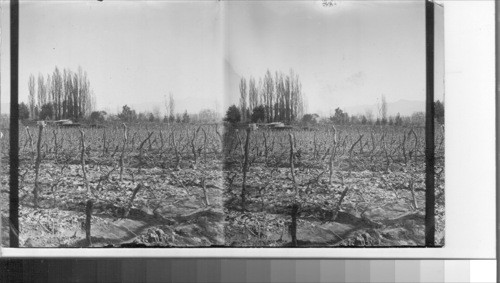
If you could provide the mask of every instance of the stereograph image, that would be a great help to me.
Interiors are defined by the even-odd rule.
[[[2,247],[9,247],[9,168],[9,128],[9,119],[18,119],[19,247],[402,247],[426,246],[426,121],[434,120],[435,246],[444,246],[444,98],[443,9],[434,5],[434,118],[426,114],[426,40],[425,1],[321,1],[270,1],[46,2],[24,2],[20,4],[18,117],[10,116],[7,80],[2,77],[1,182]],[[2,56],[9,54],[8,41],[2,40]],[[2,73],[8,72],[8,63],[3,62]],[[2,27],[8,27],[8,20],[2,19]]]

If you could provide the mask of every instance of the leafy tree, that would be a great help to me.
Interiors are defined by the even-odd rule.
[[[169,93],[169,100],[168,104],[169,112],[169,121],[173,123],[175,120],[175,102],[174,97],[172,93]]]
[[[30,115],[30,111],[27,105],[23,102],[20,104],[19,105],[19,119],[21,120],[25,120],[29,119]]]
[[[240,121],[241,119],[241,115],[240,111],[236,105],[233,105],[229,107],[226,113],[224,120],[230,123],[236,123]]]
[[[245,112],[245,117],[247,117],[246,121],[250,120],[251,118],[251,113],[249,108],[247,108]]]
[[[367,109],[365,110],[365,114],[364,116],[366,117],[367,121],[368,124],[372,124],[373,122],[373,111],[371,109]]]
[[[412,114],[410,118],[411,123],[415,125],[425,125],[425,113],[423,112],[416,112]]]
[[[261,122],[265,121],[266,115],[266,111],[264,106],[263,105],[259,105],[253,109],[253,112],[251,116],[251,121],[255,123],[257,122]]]
[[[125,105],[124,105],[122,109],[122,111],[118,116],[120,119],[121,120],[125,122],[129,122],[137,120],[138,117],[134,109],[133,111],[129,106]]]
[[[266,97],[260,101],[264,103],[266,111],[266,117],[269,122],[277,121],[275,118],[275,114],[273,110],[274,101],[276,97],[275,92],[275,87],[272,75],[269,69],[268,69],[265,74],[263,79],[262,94]],[[288,92],[286,97],[288,98],[288,102],[292,101],[292,96],[294,97],[291,90],[292,90],[291,82],[289,82],[288,87]],[[292,109],[293,105],[289,102],[287,109],[289,117],[293,114]],[[286,122],[291,123],[290,119]]]
[[[190,117],[187,111],[188,110],[186,110],[183,115],[182,118],[182,123],[189,123],[190,121]]]
[[[40,74],[39,73],[37,83],[38,81],[37,95],[38,93],[37,100],[37,107],[40,108],[43,104],[47,103],[47,87],[45,84],[45,80],[42,74]]]
[[[348,113],[346,113],[341,109],[336,107],[334,116],[330,117],[330,120],[336,124],[345,124],[349,122],[349,117]]]
[[[434,112],[435,118],[439,124],[444,124],[445,115],[444,110],[444,103],[441,103],[439,100],[434,102]]]
[[[252,77],[251,76],[248,82],[248,102],[249,100],[248,107],[249,111],[253,113],[253,111],[259,104],[259,91],[257,88],[256,82],[254,78]]]
[[[394,124],[397,126],[401,126],[403,123],[403,121],[401,117],[400,113],[397,113],[397,114],[394,120]]]
[[[45,80],[42,74],[38,75],[37,85],[35,82],[35,77],[31,74],[28,81],[29,97],[28,107],[30,110],[30,116],[35,119],[37,107],[39,111],[43,105],[50,103],[52,105],[53,119],[67,119],[78,120],[87,117],[89,117],[95,106],[95,98],[85,71],[79,66],[77,73],[67,69],[61,70],[56,66],[52,74],[48,74]],[[37,91],[34,90],[36,85]]]
[[[365,125],[366,124],[368,123],[368,120],[364,114],[361,119],[361,124]]]
[[[51,103],[47,103],[43,105],[42,106],[39,115],[39,119],[41,120],[52,119],[54,116],[54,111],[53,106]]]
[[[381,98],[381,103],[379,106],[379,118],[381,118],[381,124],[385,125],[386,123],[387,125],[387,116],[388,108],[386,100],[385,95],[382,95]]]
[[[182,122],[181,115],[177,114],[176,117],[176,123],[181,123]]]
[[[240,89],[240,109],[242,116],[242,120],[245,121],[247,120],[246,112],[247,108],[247,87],[246,80],[245,78],[241,78],[239,87]]]
[[[239,85],[240,89],[240,97],[239,106],[241,121],[246,121],[252,119],[253,110],[259,105],[263,105],[265,112],[265,119],[262,121],[269,122],[278,121],[290,123],[303,116],[304,108],[304,103],[301,83],[298,75],[292,69],[288,75],[280,71],[276,71],[274,76],[268,69],[264,76],[258,79],[251,77],[247,80],[242,78]]]
[[[350,123],[353,124],[359,124],[360,122],[360,118],[358,116],[354,116],[354,115],[350,117]]]
[[[156,120],[156,118],[154,114],[153,113],[149,113],[149,117],[148,118],[149,122],[155,122]]]
[[[220,115],[216,111],[209,109],[204,109],[198,112],[198,120],[202,122],[215,122],[219,121]]]
[[[316,124],[317,122],[317,118],[320,117],[316,114],[305,114],[302,118],[302,123],[307,124]]]
[[[105,115],[108,114],[104,111],[93,111],[90,116],[90,121],[93,123],[103,123],[105,119]]]
[[[146,114],[144,113],[139,113],[137,116],[137,120],[142,121],[146,121],[148,120]]]

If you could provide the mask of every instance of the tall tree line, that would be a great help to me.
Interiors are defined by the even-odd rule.
[[[173,94],[170,91],[169,96],[168,100],[166,96],[164,96],[165,115],[164,120],[164,121],[173,122],[175,121],[175,103]]]
[[[42,74],[38,74],[37,82],[35,85],[35,76],[31,74],[28,81],[29,96],[28,101],[28,107],[30,111],[30,115],[33,119],[37,118],[62,119],[71,119],[77,121],[89,116],[94,109],[95,105],[95,97],[91,88],[87,74],[80,66],[76,72],[66,68],[62,71],[56,66],[52,74],[48,74],[45,78]]]
[[[261,106],[264,108],[265,117],[263,122],[281,122],[290,123],[299,119],[304,115],[304,104],[302,86],[298,75],[291,69],[288,74],[276,70],[274,77],[270,70],[266,71],[265,75],[256,82],[256,78],[250,77],[248,80],[248,88],[247,81],[244,77],[240,81],[240,109],[242,121],[248,121],[254,110]]]

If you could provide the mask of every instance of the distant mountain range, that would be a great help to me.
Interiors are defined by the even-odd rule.
[[[387,105],[388,115],[391,116],[395,115],[398,113],[403,116],[407,116],[412,114],[416,112],[421,112],[425,111],[425,101],[420,101],[404,100],[403,99],[393,102],[388,102]],[[374,117],[377,117],[379,105],[375,104],[369,105],[359,105],[342,108],[350,115],[364,114],[368,111],[372,111]]]

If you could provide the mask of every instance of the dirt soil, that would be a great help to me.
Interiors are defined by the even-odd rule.
[[[80,171],[79,165],[68,165],[59,176],[57,188],[50,187],[55,176],[41,173],[41,188],[39,208],[35,209],[31,192],[22,187],[20,191],[21,202],[19,219],[21,227],[20,247],[87,247],[84,225],[86,217],[85,212],[85,204],[88,199],[94,200],[91,228],[92,247],[131,245],[193,247],[198,246],[218,246],[224,244],[224,236],[221,182],[221,172],[216,163],[201,167],[166,173],[160,168],[143,168],[138,175],[135,169],[128,169],[120,182],[118,174],[111,174],[106,184],[90,183],[91,192],[87,193]],[[2,207],[2,233],[3,245],[8,245],[8,208]],[[89,175],[98,176],[113,169],[109,166],[89,167]],[[140,182],[143,186],[137,193],[131,206],[128,215],[124,218],[124,207],[128,207],[133,191]],[[7,177],[2,175],[2,203],[8,203]],[[201,182],[204,177],[207,190],[206,202]],[[50,172],[50,164],[42,164],[42,172]],[[31,180],[27,179],[22,181],[27,187]],[[199,174],[201,168],[205,175]]]

